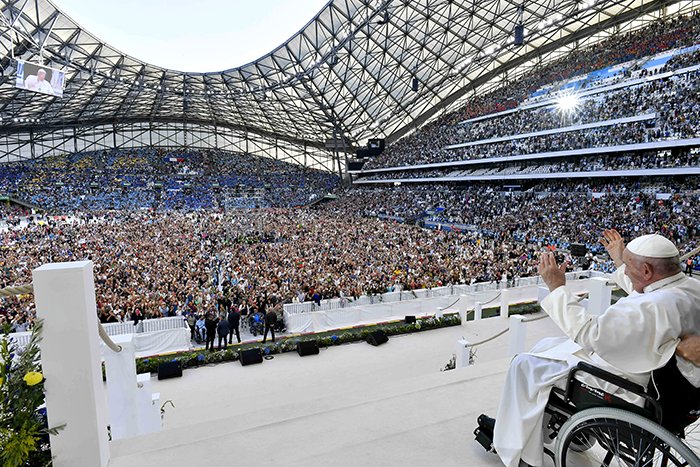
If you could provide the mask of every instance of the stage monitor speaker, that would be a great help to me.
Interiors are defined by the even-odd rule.
[[[311,340],[309,341],[299,341],[297,344],[297,350],[300,356],[315,355],[319,354],[319,346],[317,340]]]
[[[374,346],[377,346],[382,344],[388,342],[388,338],[385,332],[380,330],[371,333],[366,337],[366,342]]]
[[[523,44],[524,36],[524,26],[522,25],[517,25],[515,26],[514,35],[514,45],[515,45],[519,46]]]
[[[419,83],[418,78],[413,78],[412,83],[412,89],[415,93],[416,92],[418,91]]]
[[[158,380],[168,379],[169,378],[182,377],[182,361],[175,361],[171,362],[160,363],[158,366]]]
[[[585,245],[583,244],[577,243],[573,243],[571,244],[570,245],[570,252],[573,257],[582,257],[586,255],[587,253],[587,249]]]
[[[411,324],[416,322],[416,317],[414,316],[408,315],[406,316],[405,317],[405,324]]]
[[[262,363],[263,359],[262,352],[259,348],[243,350],[240,353],[240,359],[242,366],[250,365],[251,364]]]

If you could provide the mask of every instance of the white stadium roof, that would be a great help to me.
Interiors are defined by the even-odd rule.
[[[85,30],[48,0],[2,0],[0,47],[3,75],[0,87],[0,132],[8,137],[7,153],[16,158],[45,155],[57,150],[67,151],[119,147],[131,140],[143,143],[146,133],[150,141],[183,143],[172,134],[185,128],[184,146],[219,147],[225,139],[242,152],[252,152],[248,143],[260,149],[282,146],[315,150],[311,157],[324,166],[324,143],[338,129],[354,147],[366,138],[387,137],[391,142],[442,110],[453,106],[470,91],[499,76],[535,62],[538,57],[572,46],[599,32],[627,23],[677,2],[665,0],[646,2],[638,0],[535,0],[527,2],[503,0],[371,0],[331,0],[303,29],[269,54],[243,66],[213,73],[187,73],[160,68],[127,56]],[[67,71],[64,97],[47,96],[15,88],[16,59],[36,62]],[[513,46],[514,28],[521,20],[525,30],[525,46]],[[413,78],[419,81],[418,91],[411,90]],[[209,134],[222,131],[213,143]]]

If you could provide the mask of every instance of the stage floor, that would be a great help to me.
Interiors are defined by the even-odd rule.
[[[272,466],[328,466],[389,465],[413,466],[438,465],[444,466],[501,465],[497,457],[484,451],[473,439],[476,417],[481,413],[495,414],[509,360],[507,356],[508,334],[477,349],[475,365],[470,368],[440,372],[455,351],[456,342],[463,337],[473,341],[490,336],[508,326],[507,319],[492,318],[462,326],[392,337],[387,344],[375,348],[363,342],[330,348],[314,356],[300,357],[295,353],[282,354],[261,364],[244,367],[236,362],[185,370],[182,378],[160,381],[152,377],[153,391],[161,393],[161,402],[172,400],[175,406],[167,408],[161,432],[111,443],[112,453],[111,467],[132,467],[162,465],[173,467],[210,464]],[[543,337],[563,335],[550,319],[528,324],[528,349]]]

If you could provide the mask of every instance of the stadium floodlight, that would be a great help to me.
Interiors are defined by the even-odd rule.
[[[563,113],[574,113],[581,103],[578,98],[575,94],[569,93],[564,94],[557,98],[556,105],[558,110]]]

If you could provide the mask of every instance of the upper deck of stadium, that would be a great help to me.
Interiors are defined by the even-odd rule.
[[[443,110],[455,109],[461,99],[485,89],[501,86],[538,66],[607,36],[668,14],[668,10],[685,8],[675,0],[643,1],[594,0],[480,1],[429,0],[422,2],[367,0],[331,1],[295,35],[268,54],[251,63],[219,72],[189,73],[160,68],[122,53],[81,27],[49,0],[3,0],[0,4],[2,27],[0,46],[2,74],[0,81],[0,133],[7,137],[6,161],[64,152],[149,145],[220,148],[249,153],[275,151],[275,157],[334,170],[336,162],[323,143],[339,131],[351,147],[370,137],[385,137],[391,143]],[[14,88],[17,59],[66,70],[64,97],[46,96]],[[513,45],[515,25],[524,25],[525,45]],[[412,91],[413,80],[418,79],[418,91]]]

